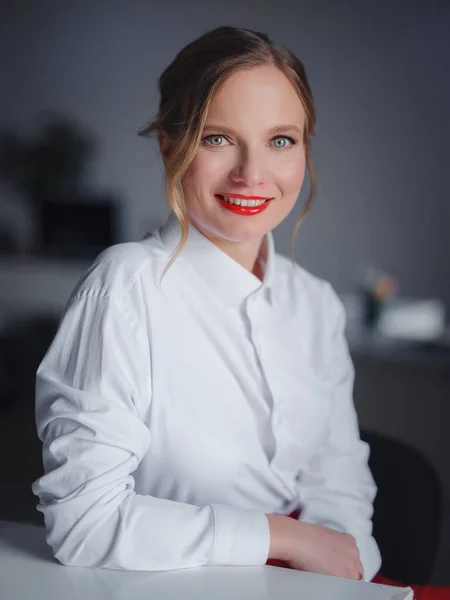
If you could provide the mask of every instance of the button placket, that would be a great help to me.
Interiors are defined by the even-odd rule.
[[[255,352],[256,356],[267,391],[270,414],[268,419],[267,434],[272,436],[273,442],[273,452],[270,457],[270,462],[274,461],[277,451],[277,440],[280,436],[278,431],[282,426],[282,416],[276,405],[276,395],[273,391],[277,388],[277,384],[273,377],[274,371],[271,367],[270,359],[270,339],[265,339],[267,328],[267,319],[269,315],[265,315],[265,311],[266,305],[262,296],[255,295],[248,298],[245,309],[249,330],[249,336]]]
[[[270,420],[270,428],[274,441],[274,452],[270,462],[276,465],[281,458],[280,449],[280,441],[283,436],[282,432],[285,418],[283,414],[282,397],[282,392],[279,388],[279,383],[276,379],[276,371],[271,363],[270,352],[270,339],[264,340],[264,325],[268,323],[264,316],[264,306],[262,302],[249,303],[248,310],[248,317],[250,325],[250,332],[252,343],[256,351],[263,375],[271,397],[272,401]]]

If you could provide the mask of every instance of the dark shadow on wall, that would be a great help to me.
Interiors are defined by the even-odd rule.
[[[96,145],[94,135],[72,118],[56,112],[47,111],[41,115],[41,126],[35,135],[25,135],[11,129],[0,130],[0,182],[6,187],[5,198],[10,194],[18,199],[23,208],[32,215],[33,228],[26,252],[33,256],[72,259],[92,259],[104,249],[117,241],[119,199],[109,191],[94,191],[88,180],[88,167],[93,158]],[[0,223],[0,246],[14,255],[16,243],[12,232],[18,227],[13,223]]]

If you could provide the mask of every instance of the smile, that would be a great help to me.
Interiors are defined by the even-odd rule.
[[[216,197],[224,208],[236,214],[249,216],[258,214],[267,208],[268,205],[271,198],[255,197],[251,197],[239,195],[234,195],[228,196],[216,194]]]

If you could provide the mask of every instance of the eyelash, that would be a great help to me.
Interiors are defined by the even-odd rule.
[[[271,141],[272,142],[277,139],[283,138],[289,140],[290,144],[294,146],[298,143],[298,139],[290,136],[284,135],[279,135],[272,138]],[[207,140],[213,137],[221,137],[227,140],[229,140],[227,136],[223,134],[210,134],[208,135],[203,137],[201,140],[203,143],[209,141]],[[212,144],[210,144],[211,146],[216,147],[222,147],[220,146],[215,146]],[[286,148],[281,148],[282,151]]]

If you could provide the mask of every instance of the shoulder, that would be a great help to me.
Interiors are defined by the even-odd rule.
[[[153,236],[140,241],[121,243],[112,246],[106,249],[95,259],[90,267],[78,283],[71,296],[72,300],[86,296],[93,296],[113,299],[120,302],[130,295],[133,289],[141,286],[144,279],[147,287],[157,283],[167,261],[167,256],[160,244],[158,238]]]

